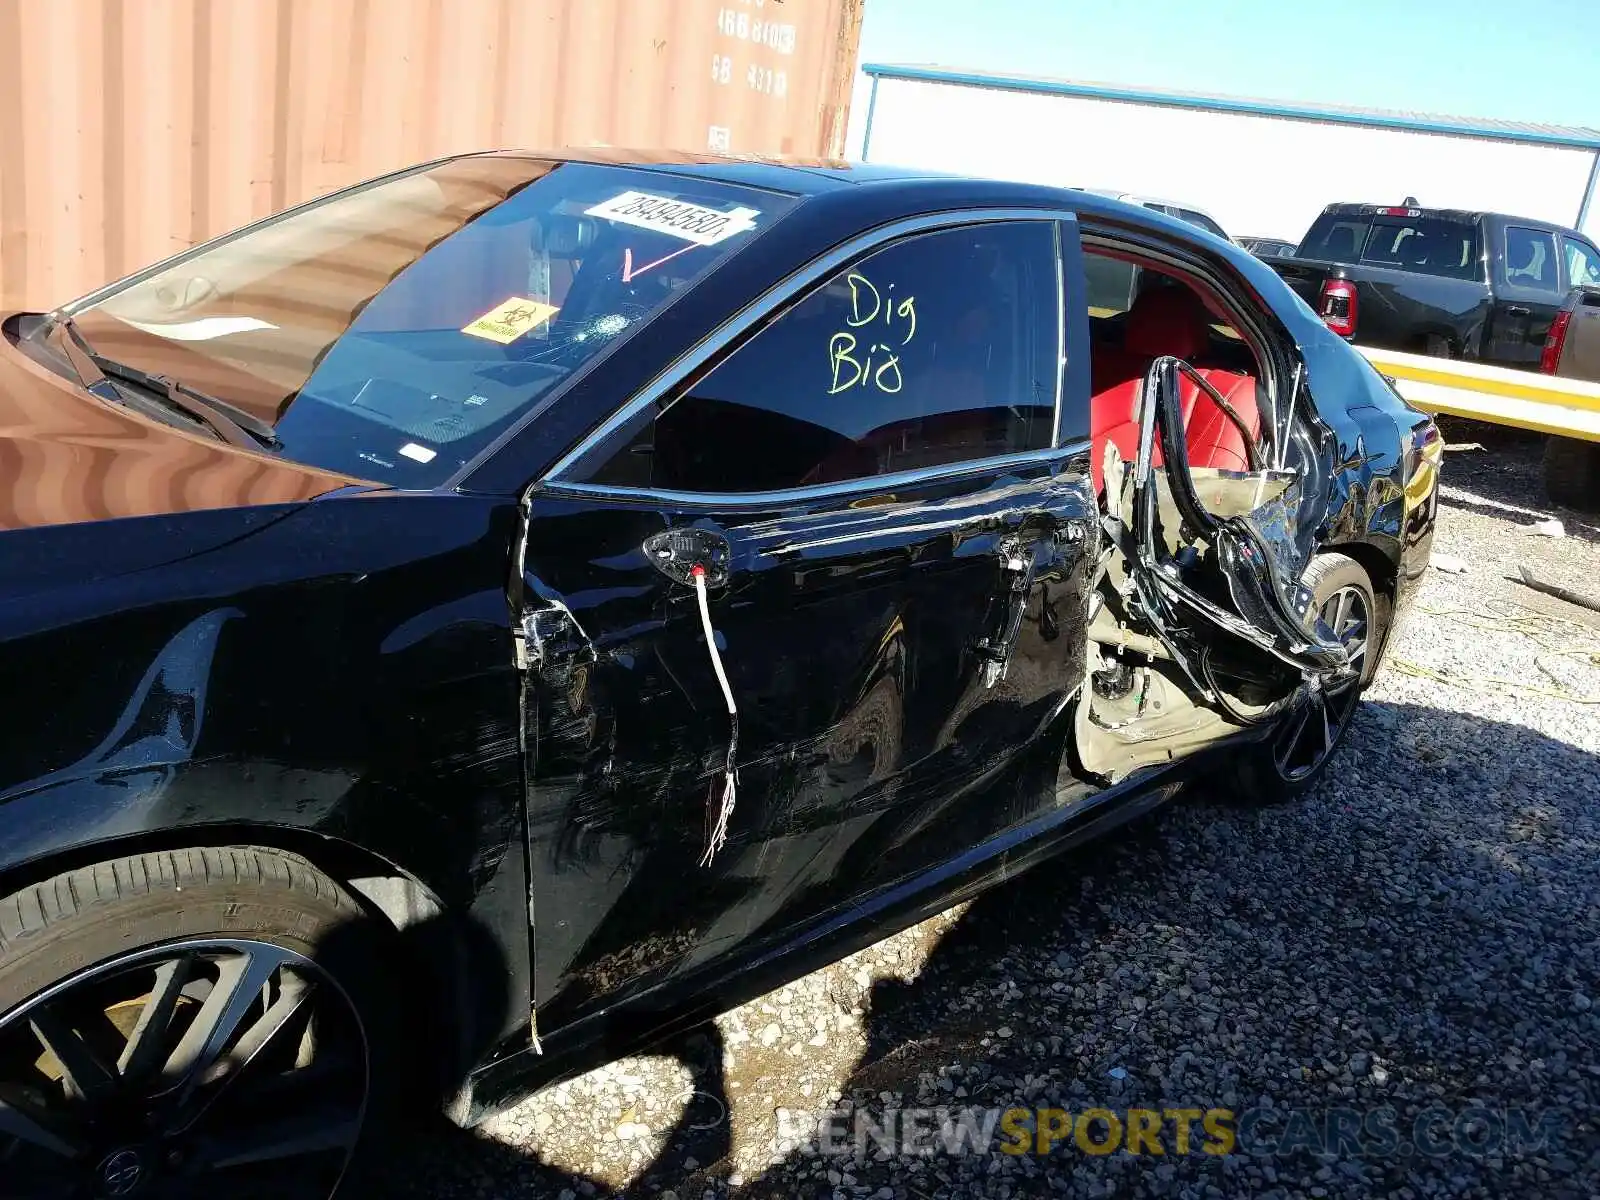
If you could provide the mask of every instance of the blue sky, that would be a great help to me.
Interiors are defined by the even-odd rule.
[[[1368,105],[1438,113],[1600,127],[1600,0],[946,0],[867,0],[861,46],[861,62],[912,62],[1254,96],[1268,99]]]

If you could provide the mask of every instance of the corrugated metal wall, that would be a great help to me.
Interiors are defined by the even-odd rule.
[[[842,152],[863,0],[0,0],[0,300],[8,306],[48,307],[219,232],[350,182],[436,155],[471,149],[599,144],[835,157]]]
[[[1593,151],[1409,131],[1390,130],[939,83],[884,78],[879,82],[868,151],[872,161],[1035,181],[1060,186],[1108,187],[1180,200],[1206,207],[1231,234],[1300,238],[1326,203],[1338,201],[1392,202],[1414,195],[1426,206],[1505,211],[1566,224],[1576,219],[1595,158]],[[859,155],[866,113],[854,113],[851,150]],[[1590,213],[1590,229],[1600,229],[1599,210]]]

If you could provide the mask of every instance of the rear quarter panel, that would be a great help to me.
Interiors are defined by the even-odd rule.
[[[1332,332],[1276,271],[1278,264],[1238,263],[1239,267],[1294,340],[1306,365],[1308,389],[1315,405],[1324,459],[1329,468],[1327,491],[1314,539],[1325,549],[1340,549],[1359,559],[1400,611],[1408,604],[1430,555],[1436,504],[1436,466],[1425,463],[1423,447],[1435,445],[1438,432],[1429,416],[1411,407],[1359,351]]]
[[[1330,278],[1350,279],[1355,285],[1359,307],[1355,339],[1357,344],[1406,351],[1420,351],[1431,334],[1448,340],[1456,357],[1479,358],[1492,303],[1489,286],[1481,281],[1455,279],[1370,265],[1267,256],[1264,260],[1314,309],[1318,309],[1323,283]]]

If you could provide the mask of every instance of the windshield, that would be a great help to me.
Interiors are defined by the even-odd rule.
[[[1479,274],[1479,258],[1475,223],[1426,215],[1353,214],[1341,215],[1324,214],[1316,221],[1295,253],[1297,257],[1350,264],[1361,263],[1459,279],[1476,279]]]
[[[171,377],[272,424],[283,456],[330,470],[408,488],[436,487],[590,361],[616,345],[683,288],[789,208],[793,198],[702,180],[617,167],[487,155],[457,160],[363,187],[213,244],[72,311],[78,327],[97,355]]]

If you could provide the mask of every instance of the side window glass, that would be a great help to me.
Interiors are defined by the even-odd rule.
[[[833,276],[665,405],[655,419],[591,478],[594,483],[707,493],[758,492],[832,483],[1051,447],[1060,367],[1060,324],[1054,225],[1046,220],[976,225],[918,235],[891,244]]]
[[[1600,258],[1592,247],[1569,238],[1564,240],[1569,286],[1587,286],[1600,287]]]
[[[1320,231],[1314,226],[1315,239],[1307,237],[1304,257],[1337,262],[1354,263],[1359,260],[1362,248],[1369,236],[1369,224],[1363,220],[1337,220],[1324,224],[1319,220]]]
[[[1085,254],[1083,262],[1087,304],[1092,317],[1110,317],[1126,311],[1131,305],[1134,296],[1138,268],[1131,263],[1104,255]]]
[[[1555,293],[1560,292],[1554,234],[1517,226],[1508,226],[1506,230],[1506,247],[1505,268],[1508,283],[1516,287]]]

